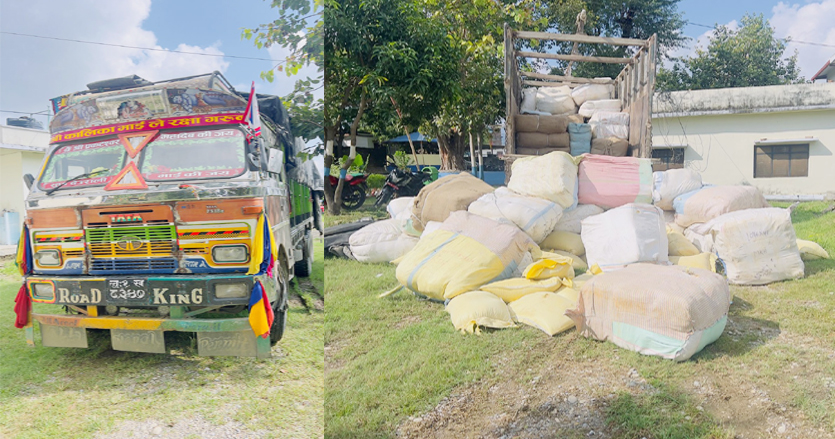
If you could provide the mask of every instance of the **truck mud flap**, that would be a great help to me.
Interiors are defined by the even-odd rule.
[[[82,327],[70,327],[50,325],[40,324],[41,337],[43,346],[48,347],[61,347],[84,348],[88,348],[87,329]]]
[[[270,342],[269,338],[256,337],[250,329],[243,331],[207,332],[197,332],[198,342],[198,355],[203,356],[228,356],[247,357],[270,358]]]
[[[122,351],[150,353],[166,353],[164,337],[164,332],[159,330],[129,330],[111,329],[111,344],[113,350]]]

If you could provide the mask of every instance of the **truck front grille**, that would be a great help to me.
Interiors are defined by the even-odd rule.
[[[164,225],[136,226],[117,226],[94,228],[89,228],[85,230],[87,244],[95,263],[95,258],[134,257],[174,257],[177,236],[174,224]]]

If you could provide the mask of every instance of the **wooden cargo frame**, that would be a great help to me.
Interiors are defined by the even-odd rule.
[[[505,65],[505,78],[504,82],[507,99],[506,116],[506,154],[509,160],[506,164],[507,168],[516,156],[516,144],[515,116],[520,113],[523,86],[544,87],[574,86],[592,83],[613,84],[615,89],[615,98],[620,100],[623,111],[630,114],[629,138],[628,142],[633,156],[651,158],[652,150],[652,128],[651,124],[652,96],[654,92],[657,51],[657,37],[654,33],[648,40],[592,36],[580,34],[565,34],[542,32],[515,31],[505,24],[504,31]],[[517,58],[555,59],[564,61],[625,64],[623,69],[615,79],[598,79],[536,73],[520,71]],[[602,44],[638,47],[638,51],[630,58],[621,58],[545,53],[516,50],[516,40],[545,40],[593,44]]]

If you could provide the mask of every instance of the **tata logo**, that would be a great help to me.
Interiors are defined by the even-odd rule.
[[[141,241],[139,237],[133,236],[126,236],[116,242],[117,248],[123,251],[138,251],[144,247],[145,243]]]

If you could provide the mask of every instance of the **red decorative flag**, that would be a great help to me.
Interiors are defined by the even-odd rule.
[[[18,328],[24,328],[28,323],[31,306],[31,300],[27,291],[26,283],[21,287],[15,300],[16,306],[15,304],[14,310],[16,314],[15,327]]]

